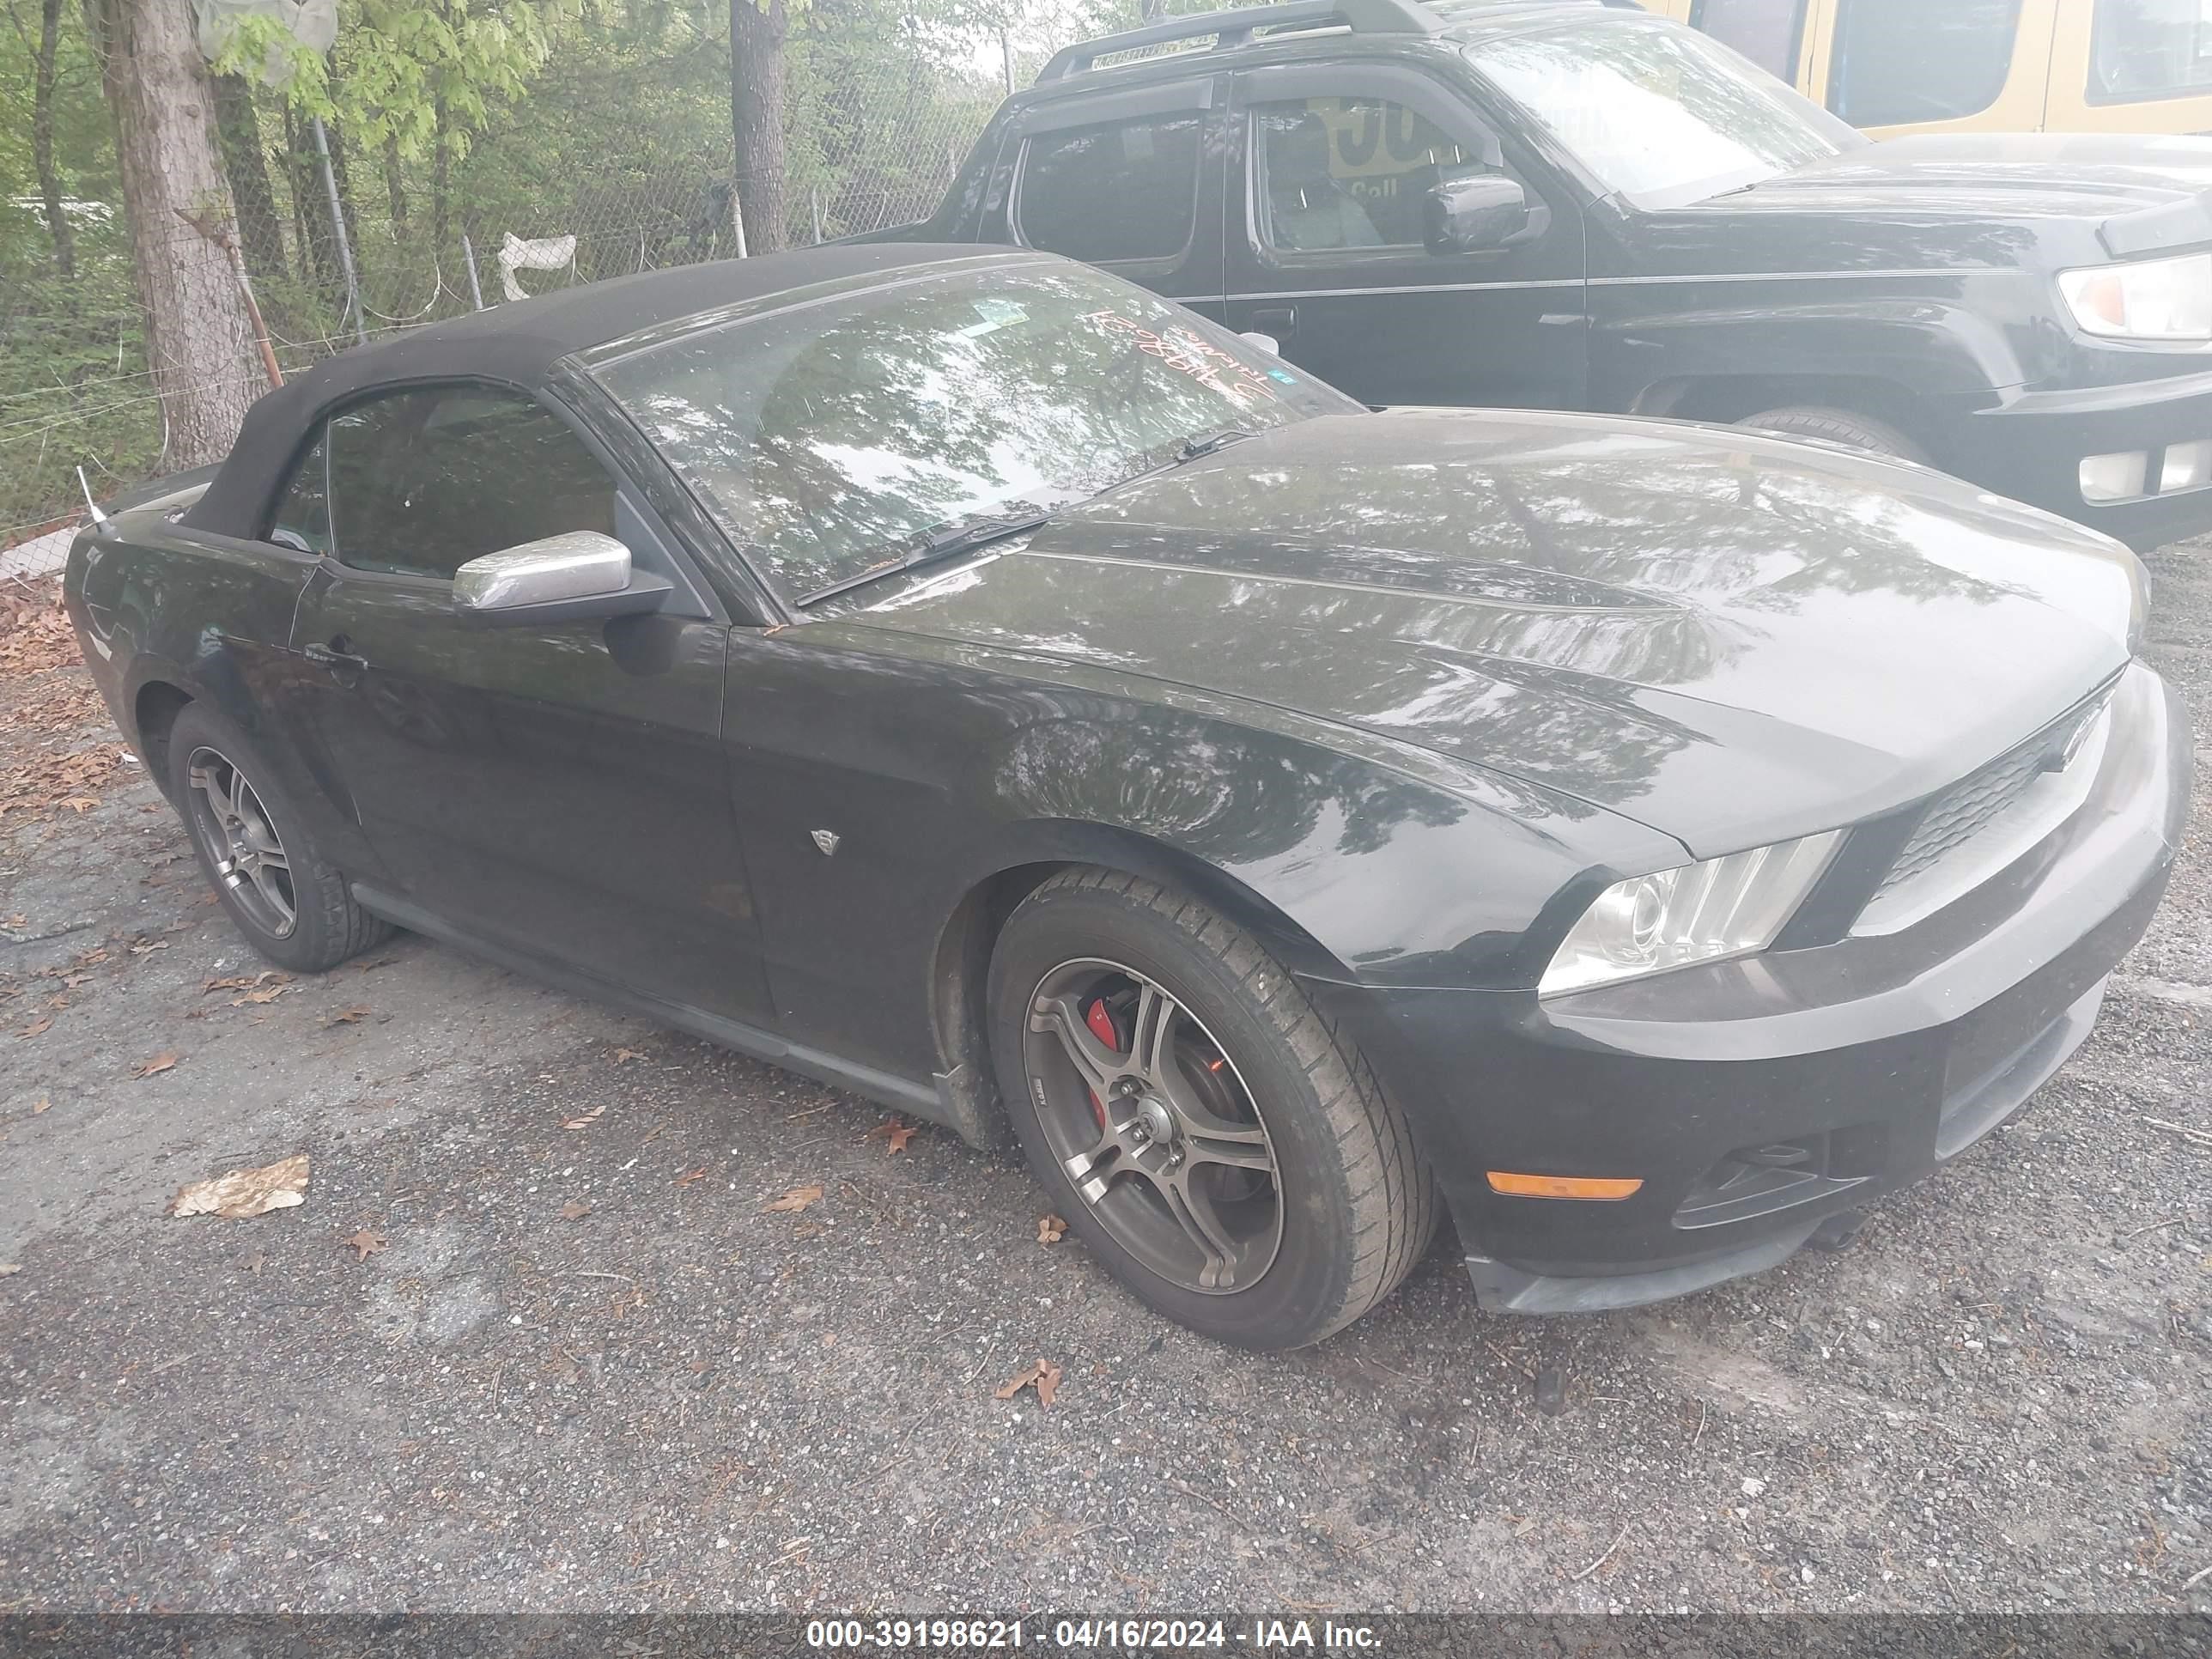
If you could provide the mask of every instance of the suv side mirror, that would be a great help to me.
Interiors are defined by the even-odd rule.
[[[603,532],[572,532],[522,544],[464,562],[454,574],[454,610],[464,619],[488,625],[616,617],[656,611],[672,591],[672,584],[659,576],[634,569],[629,549],[621,541]]]
[[[1427,190],[1423,202],[1425,243],[1429,251],[1438,254],[1494,250],[1504,246],[1528,230],[1531,216],[1528,198],[1519,182],[1496,173],[1474,173],[1443,180]]]

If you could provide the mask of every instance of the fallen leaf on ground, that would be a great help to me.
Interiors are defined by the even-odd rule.
[[[203,995],[222,990],[248,990],[272,984],[283,985],[289,981],[291,975],[272,969],[253,975],[210,978],[204,981]]]
[[[155,1075],[173,1068],[179,1063],[180,1056],[173,1051],[166,1051],[149,1059],[139,1062],[131,1068],[131,1076],[141,1079]]]
[[[388,1249],[388,1242],[383,1235],[362,1228],[343,1241],[344,1246],[356,1250],[357,1261],[365,1261],[369,1255]]]
[[[613,1063],[620,1064],[629,1060],[645,1059],[645,1055],[639,1052],[624,1047],[617,1047],[613,1056]]]
[[[586,1128],[606,1111],[606,1104],[603,1103],[589,1110],[574,1117],[563,1121],[562,1127],[563,1130],[576,1131]]]
[[[130,946],[130,953],[134,956],[143,956],[156,951],[171,949],[169,940],[157,940],[134,944]]]
[[[340,1010],[322,1022],[324,1029],[327,1029],[339,1024],[358,1023],[368,1016],[372,1012],[368,1006],[357,1006]]]
[[[559,1212],[561,1218],[572,1221],[580,1219],[591,1213],[592,1206],[589,1203],[577,1200],[572,1200],[563,1204]]]
[[[908,1143],[917,1132],[916,1127],[905,1124],[895,1117],[868,1130],[864,1139],[884,1138],[888,1142],[890,1153],[896,1154],[904,1151]]]
[[[1063,1375],[1061,1368],[1041,1358],[994,1391],[999,1400],[1010,1400],[1024,1387],[1033,1387],[1042,1407],[1049,1407],[1054,1402],[1055,1392]]]
[[[704,1178],[708,1172],[708,1166],[702,1165],[679,1175],[673,1183],[680,1188],[688,1187]]]
[[[1047,1214],[1038,1219],[1037,1243],[1048,1245],[1059,1242],[1064,1236],[1068,1224],[1065,1219],[1054,1214]]]
[[[763,1207],[767,1212],[796,1213],[820,1200],[823,1195],[823,1189],[818,1183],[792,1188],[781,1198],[769,1203]]]
[[[220,1176],[180,1188],[169,1206],[169,1212],[178,1218],[210,1213],[226,1218],[242,1218],[302,1204],[309,1175],[309,1156],[301,1153],[262,1167],[229,1171]]]
[[[233,999],[230,1006],[234,1007],[248,1005],[265,1005],[297,988],[288,985],[276,985],[247,992],[243,996]]]
[[[0,1277],[10,1276],[18,1273],[21,1271],[20,1264],[9,1262],[0,1262]]]
[[[33,1115],[41,1115],[49,1110],[52,1105],[51,1098],[42,1097],[32,1109]]]
[[[42,1017],[33,1021],[18,1034],[22,1038],[35,1037],[52,1027],[53,1023],[52,1017]]]

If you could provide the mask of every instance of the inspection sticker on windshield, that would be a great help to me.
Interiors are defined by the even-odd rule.
[[[970,307],[983,320],[954,331],[958,337],[976,338],[1008,325],[1028,320],[1028,313],[1025,307],[1017,301],[992,298],[973,300]]]

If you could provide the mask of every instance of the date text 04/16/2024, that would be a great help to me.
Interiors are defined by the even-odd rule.
[[[1324,1620],[1257,1619],[1238,1622],[1218,1619],[1164,1620],[1126,1618],[1059,1619],[1051,1621],[973,1618],[917,1620],[820,1620],[809,1621],[805,1632],[808,1647],[822,1650],[983,1650],[1039,1645],[1066,1650],[1218,1650],[1235,1646],[1268,1650],[1343,1653],[1372,1651],[1380,1644],[1371,1626]]]

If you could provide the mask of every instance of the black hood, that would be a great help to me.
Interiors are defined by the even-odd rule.
[[[1638,269],[1648,274],[1693,276],[1720,272],[1859,272],[1929,270],[2048,273],[2063,268],[2212,245],[2212,139],[2129,135],[1922,134],[1866,144],[1753,185],[1644,216],[1637,239]]]
[[[1564,415],[1422,410],[1322,418],[1282,428],[1073,510],[997,556],[923,580],[850,617],[846,625],[929,634],[1227,694],[1398,738],[1579,798],[1673,835],[1700,856],[1857,819],[1918,798],[2002,751],[2091,691],[2125,664],[2141,578],[2134,556],[2101,537],[1926,471],[1729,429]]]
[[[2095,225],[2107,252],[2118,256],[2212,242],[2212,138],[2052,134],[1920,134],[1856,149],[1708,204],[1728,210],[1920,216],[1949,222],[2064,219]]]

